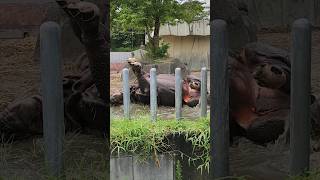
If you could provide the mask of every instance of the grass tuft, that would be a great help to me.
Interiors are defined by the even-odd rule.
[[[203,118],[192,120],[183,120],[179,121],[173,120],[158,120],[155,122],[151,122],[149,116],[142,116],[129,120],[118,118],[111,120],[111,153],[116,155],[125,154],[136,154],[144,159],[151,155],[157,160],[157,153],[168,153],[188,158],[189,163],[199,163],[198,168],[202,173],[203,169],[209,170],[209,163],[210,159],[209,154],[210,143],[209,138],[209,119]],[[185,141],[192,144],[192,155],[181,152],[168,142],[168,137],[179,135],[183,136]]]

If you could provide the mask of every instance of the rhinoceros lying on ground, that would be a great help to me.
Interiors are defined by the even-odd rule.
[[[109,66],[108,60],[109,54],[108,43],[106,33],[109,32],[107,28],[109,26],[104,26],[105,22],[100,23],[100,13],[98,7],[94,4],[77,0],[55,0],[59,5],[69,16],[74,32],[84,46],[86,51],[86,61],[79,61],[83,64],[79,65],[81,73],[78,75],[64,77],[63,84],[65,112],[65,118],[66,130],[86,129],[97,130],[108,138],[109,134],[107,126],[109,117],[107,102],[109,101],[108,82],[108,73]],[[35,95],[25,99],[18,100],[9,105],[4,111],[0,113],[0,134],[4,136],[4,139],[22,139],[42,133],[42,99],[40,95]],[[106,8],[104,14],[108,13]],[[81,55],[82,59],[85,56]]]
[[[130,95],[131,101],[135,103],[150,104],[150,74],[143,71],[141,63],[130,59],[128,62],[135,75],[137,79],[137,84],[131,85],[130,90]],[[157,94],[158,92],[157,101],[158,105],[165,106],[175,106],[175,76],[172,74],[157,74]],[[191,107],[195,106],[199,103],[200,93],[200,85],[201,87],[200,80],[196,77],[191,75],[187,75],[183,80],[182,87],[182,93],[183,101],[182,103]],[[123,102],[123,96],[122,92],[111,95],[110,101],[111,105],[121,105]]]
[[[251,43],[246,45],[240,55],[230,60],[230,103],[231,133],[236,133],[232,135],[242,135],[255,142],[264,143],[275,140],[285,131],[285,124],[288,124],[290,109],[290,76],[291,76],[289,55],[286,51],[261,43]],[[314,96],[310,94],[312,133],[314,135],[318,134],[320,126],[319,105]]]

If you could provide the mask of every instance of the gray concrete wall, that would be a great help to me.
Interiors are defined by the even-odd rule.
[[[168,157],[170,156],[159,155],[159,167],[153,159],[148,160],[144,162],[140,162],[139,157],[135,156],[127,156],[115,157],[111,158],[110,163],[110,179],[115,180],[174,180],[175,178],[174,170],[175,166],[173,160]]]
[[[186,63],[187,63],[188,68],[191,70],[199,71],[202,67],[206,67],[209,68],[209,62],[210,62],[209,58],[210,36],[162,36],[162,40],[170,45],[168,52],[170,57],[176,58],[180,60],[181,62]]]

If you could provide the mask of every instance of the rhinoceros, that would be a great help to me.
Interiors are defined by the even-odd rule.
[[[108,50],[109,42],[105,32],[109,31],[105,23],[100,23],[100,12],[98,7],[94,3],[83,2],[79,0],[55,0],[58,4],[66,13],[69,17],[75,34],[84,46],[86,51],[86,55],[81,55],[78,66],[81,71],[80,75],[66,76],[63,80],[63,87],[65,111],[65,117],[66,131],[79,129],[98,130],[100,134],[105,135],[108,139],[109,133],[107,126],[109,117],[108,107],[109,95],[108,90],[109,48]],[[42,134],[42,100],[41,95],[35,95],[24,99],[17,100],[7,106],[4,111],[0,113],[0,134],[4,135],[4,139],[22,139],[31,136]],[[104,14],[108,13],[106,8]]]
[[[128,62],[129,65],[137,79],[137,83],[130,86],[130,100],[135,103],[150,104],[150,74],[143,71],[141,63],[134,59],[129,59]],[[168,106],[175,107],[175,76],[172,74],[157,74],[157,101],[158,105],[164,106]],[[200,79],[195,76],[191,75],[187,75],[183,78],[182,87],[182,101],[183,105],[187,105],[190,107],[194,107],[199,103],[201,82]],[[113,94],[110,98],[111,105],[121,105],[123,102],[123,92]]]

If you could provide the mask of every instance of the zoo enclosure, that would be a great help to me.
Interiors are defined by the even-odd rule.
[[[311,34],[311,29],[309,21],[305,19],[298,19],[293,25],[292,32],[292,49],[291,56],[292,60],[291,91],[290,138],[290,174],[297,175],[309,169],[310,143],[310,110],[309,106],[310,102],[309,95],[310,90]],[[52,22],[47,22],[42,25],[40,29],[41,47],[41,72],[43,95],[43,117],[44,125],[45,155],[49,168],[51,174],[55,176],[61,176],[63,172],[62,158],[64,133],[63,97],[62,92],[61,62],[60,41],[60,26]],[[211,163],[210,172],[212,177],[224,177],[229,175],[229,154],[227,149],[229,148],[229,106],[228,78],[227,73],[227,48],[226,23],[222,20],[213,20],[211,31],[213,35],[211,41],[210,52],[213,67],[211,73],[211,77],[212,85],[209,87],[214,94],[211,101],[211,106],[216,107],[210,112],[211,120],[210,124],[211,134]],[[151,69],[151,89],[152,94],[151,98],[152,110],[152,120],[155,120],[156,114],[156,77],[155,69]],[[130,97],[128,85],[129,78],[127,68],[124,71],[124,100],[126,112],[126,117],[130,118],[128,111],[130,107]],[[176,91],[176,120],[181,119],[181,112],[182,95],[181,91]],[[177,68],[175,89],[181,89],[181,69]],[[206,107],[204,98],[206,91],[201,91],[201,109]],[[202,79],[204,85],[206,88],[206,79]],[[202,69],[202,73],[206,74],[206,69]]]
[[[150,71],[150,113],[151,121],[156,121],[157,117],[157,104],[158,106],[157,97],[157,77],[156,68],[151,68]],[[176,119],[179,120],[182,118],[182,100],[183,102],[182,95],[182,86],[183,80],[181,72],[181,68],[176,68],[175,71],[175,107]],[[123,105],[124,115],[126,119],[130,119],[130,102],[131,104],[130,95],[129,72],[128,68],[124,68],[122,72],[123,82]],[[200,102],[199,100],[200,106],[200,116],[203,117],[207,117],[207,70],[204,66],[201,70],[201,83]]]

